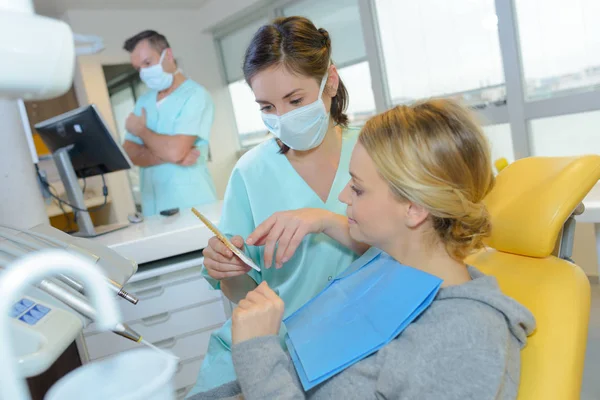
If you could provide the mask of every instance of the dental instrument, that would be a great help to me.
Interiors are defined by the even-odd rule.
[[[191,209],[195,216],[203,222],[215,235],[223,244],[239,258],[247,265],[255,270],[260,272],[260,268],[245,254],[238,248],[232,244],[230,240],[226,236],[222,234],[214,224],[197,210],[192,207]]]

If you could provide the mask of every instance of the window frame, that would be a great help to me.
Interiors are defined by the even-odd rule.
[[[530,141],[531,131],[530,121],[535,119],[588,112],[600,110],[600,88],[583,91],[566,92],[550,98],[526,100],[526,91],[516,7],[516,0],[494,0],[498,22],[498,30],[500,49],[505,79],[506,100],[472,107],[483,125],[509,124],[515,160],[533,155]],[[373,94],[377,113],[383,112],[393,106],[387,81],[380,34],[377,19],[375,0],[357,0],[358,4],[366,51],[365,61],[369,64]],[[273,0],[265,4],[263,3],[241,16],[235,17],[222,23],[213,32],[217,53],[221,67],[222,80],[226,86],[229,83],[224,75],[224,64],[219,39],[250,23],[266,16],[269,20],[282,15],[285,7],[302,0]],[[242,149],[241,137],[238,132],[238,140]],[[350,65],[338,65],[342,68]]]

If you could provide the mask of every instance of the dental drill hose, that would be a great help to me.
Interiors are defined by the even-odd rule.
[[[42,290],[72,308],[76,311],[85,316],[91,320],[95,321],[97,316],[96,310],[88,303],[86,299],[79,295],[74,294],[67,289],[61,286],[61,282],[57,282],[52,279],[44,279],[37,286]],[[119,323],[112,331],[121,336],[138,343],[142,340],[142,336],[129,327],[127,324]]]

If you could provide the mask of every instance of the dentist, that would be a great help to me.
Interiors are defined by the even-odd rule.
[[[360,130],[348,127],[348,118],[345,112],[348,102],[348,94],[331,59],[332,45],[328,32],[302,17],[277,18],[257,31],[246,52],[243,68],[245,78],[253,92],[265,125],[274,137],[249,151],[238,161],[229,180],[219,226],[223,233],[232,237],[233,244],[243,249],[245,239],[250,246],[245,251],[261,268],[260,273],[249,269],[214,237],[204,251],[204,276],[213,287],[221,290],[235,304],[264,281],[277,291],[286,304],[286,313],[293,312],[318,293],[367,248],[360,243],[340,243],[334,239],[336,231],[305,235],[301,230],[289,237],[279,237],[290,222],[282,217],[266,238],[251,235],[260,224],[279,211],[310,208],[297,221],[320,221],[324,215],[336,214],[339,220],[338,237],[347,236],[346,206],[337,199],[349,179],[349,161]],[[188,396],[206,392],[218,386],[236,379],[231,356],[231,325],[229,320],[220,330],[213,334],[195,386]],[[276,246],[292,241],[292,246]],[[282,328],[280,338],[286,334]]]
[[[178,68],[171,48],[165,36],[149,29],[125,40],[124,49],[131,54],[131,65],[140,72],[140,77],[149,90],[137,100],[134,110],[127,119],[126,124],[127,133],[123,147],[134,164],[140,168],[142,210],[145,215],[153,215],[172,208],[186,208],[216,201],[216,192],[207,165],[210,131],[214,116],[214,106],[209,93],[205,88],[185,76]]]

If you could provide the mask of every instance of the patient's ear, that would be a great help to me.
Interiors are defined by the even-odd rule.
[[[426,221],[429,215],[430,215],[429,211],[422,206],[411,202],[407,202],[405,207],[405,219],[407,227],[414,229],[419,226],[425,221]]]

